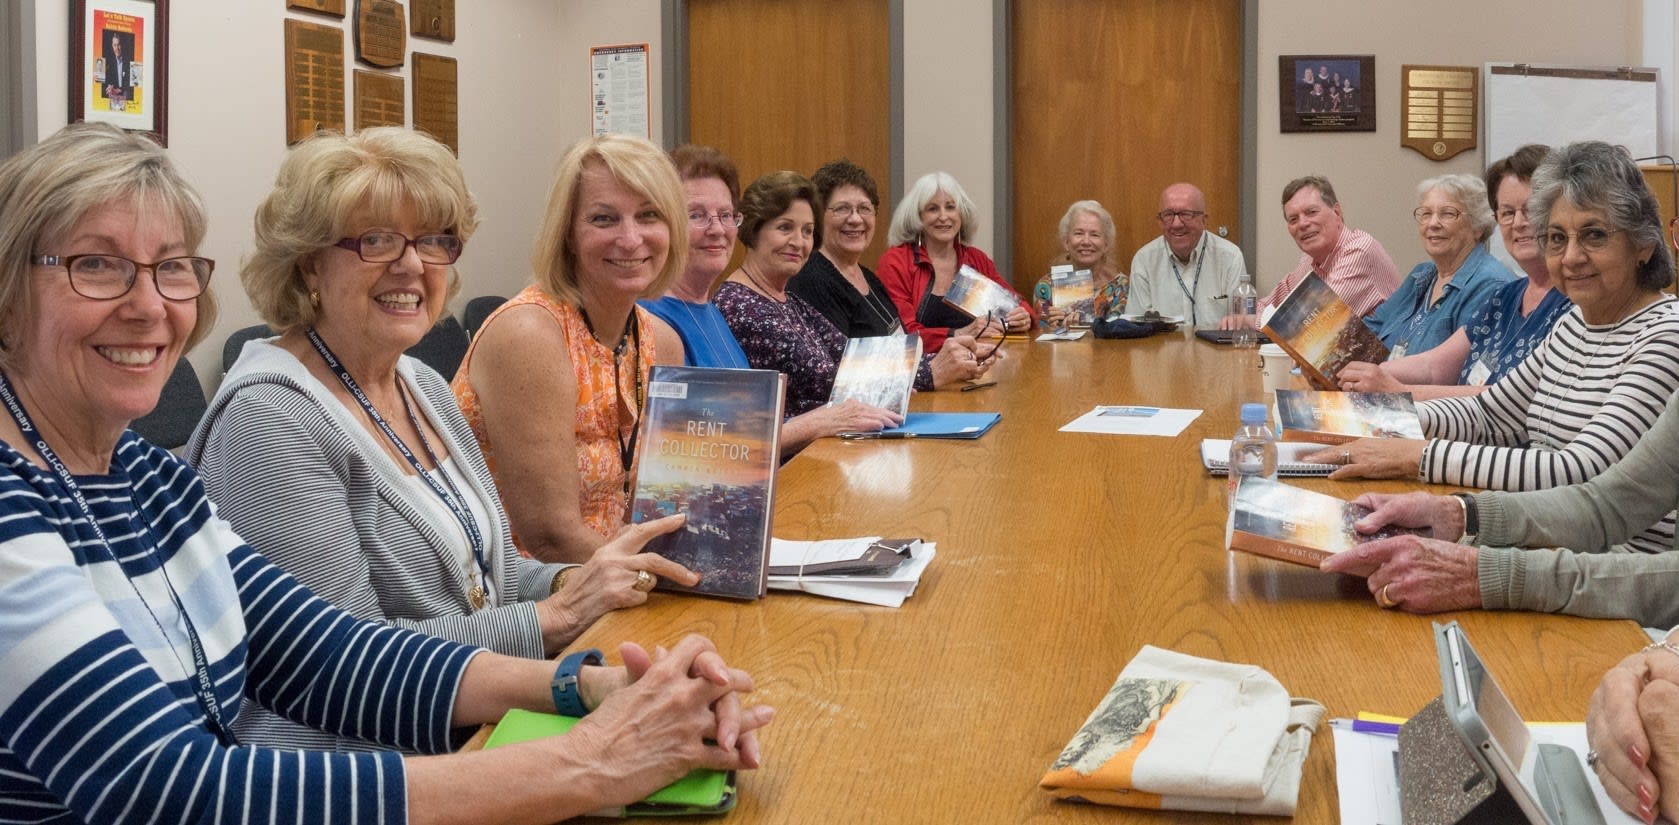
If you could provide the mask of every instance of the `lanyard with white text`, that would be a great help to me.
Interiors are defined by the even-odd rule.
[[[20,431],[66,489],[111,559],[118,567],[157,626],[165,644],[172,646],[167,632],[131,578],[115,550],[110,543],[72,474],[48,444],[26,411],[5,374],[0,371],[0,398],[10,412]],[[224,746],[232,747],[238,744],[231,730],[223,722],[204,646],[180,598],[168,576],[166,567],[160,558],[158,567],[175,608],[185,628],[193,657],[195,674],[194,691],[205,717],[206,726]],[[148,554],[155,552],[156,547],[147,547]]]
[[[1193,279],[1193,289],[1185,285],[1176,262],[1175,256],[1168,247],[1168,259],[1180,289],[1184,294],[1189,305],[1190,323],[1192,328],[1198,324],[1195,293],[1198,293],[1198,284],[1205,258],[1205,248],[1207,241],[1207,236],[1204,230],[1202,239],[1196,250],[1197,261]]]

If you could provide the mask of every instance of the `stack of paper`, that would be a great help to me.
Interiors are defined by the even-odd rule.
[[[816,541],[795,541],[772,539],[769,564],[768,589],[803,591],[827,597],[897,608],[914,592],[922,574],[935,555],[935,545],[919,540],[882,540],[880,536]]]

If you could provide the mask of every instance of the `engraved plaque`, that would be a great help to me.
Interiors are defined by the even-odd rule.
[[[1474,67],[1421,66],[1405,65],[1402,69],[1401,145],[1412,149],[1433,160],[1442,161],[1477,146],[1477,104],[1478,70]]]
[[[410,33],[415,36],[453,42],[455,38],[455,8],[454,0],[411,0]]]
[[[414,129],[430,134],[459,155],[458,134],[458,102],[457,59],[414,52],[412,56]]]
[[[306,11],[313,11],[340,17],[345,16],[345,7],[344,0],[287,0],[287,8]]]
[[[405,126],[404,86],[402,77],[357,69],[354,74],[355,85],[354,94],[355,128],[359,130],[376,126]]]
[[[287,19],[284,28],[287,144],[295,143],[322,129],[342,131],[345,125],[344,72],[344,47],[342,30],[334,26]]]
[[[401,66],[406,47],[407,35],[402,4],[393,0],[357,0],[355,20],[355,40],[358,60],[383,68],[395,68]]]

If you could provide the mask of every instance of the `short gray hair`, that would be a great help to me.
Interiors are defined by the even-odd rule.
[[[1547,230],[1552,209],[1559,198],[1566,198],[1577,208],[1603,211],[1611,228],[1625,233],[1636,248],[1652,248],[1652,255],[1636,269],[1638,286],[1651,290],[1661,290],[1674,282],[1674,261],[1665,241],[1658,203],[1631,155],[1625,148],[1598,141],[1581,141],[1552,150],[1535,171],[1532,180],[1533,191],[1528,204],[1530,218],[1541,233]]]
[[[1114,222],[1110,214],[1098,201],[1086,199],[1074,202],[1068,208],[1058,224],[1058,237],[1064,248],[1075,221],[1080,214],[1091,214],[1097,218],[1108,245],[1102,256],[1101,263],[1105,264],[1111,269],[1117,269],[1114,248],[1116,230]],[[1058,261],[1066,255],[1056,257]]]
[[[1496,219],[1489,204],[1485,181],[1478,177],[1459,173],[1436,176],[1423,181],[1416,187],[1419,201],[1432,191],[1438,189],[1462,206],[1466,217],[1475,231],[1478,243],[1484,243],[1491,235],[1496,225]]]
[[[958,182],[948,173],[940,171],[925,174],[916,180],[894,209],[888,235],[888,246],[895,246],[920,239],[923,230],[920,211],[941,190],[954,199],[961,219],[958,241],[967,244],[978,228],[977,207]]]

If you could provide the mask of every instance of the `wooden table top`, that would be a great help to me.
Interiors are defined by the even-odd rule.
[[[749,604],[655,593],[648,606],[607,615],[578,644],[613,651],[619,640],[669,644],[689,632],[712,637],[728,661],[755,674],[755,701],[775,705],[779,716],[763,733],[764,768],[741,775],[733,822],[1055,822],[1159,819],[1159,813],[1054,802],[1036,783],[1143,644],[1265,668],[1293,695],[1321,701],[1332,718],[1366,710],[1407,716],[1440,692],[1429,619],[1376,608],[1362,581],[1224,550],[1224,481],[1201,470],[1199,440],[1230,437],[1241,400],[1261,400],[1257,356],[1176,334],[1141,340],[1010,343],[994,388],[917,395],[917,411],[1001,411],[998,427],[977,441],[819,441],[786,465],[779,476],[774,535],[789,539],[917,535],[937,543],[938,554],[915,595],[897,610],[778,592]],[[1524,717],[1533,720],[1579,720],[1601,674],[1644,640],[1634,623],[1476,611],[1431,618],[1459,620]],[[1058,428],[1100,403],[1205,409],[1183,434],[1173,439],[1060,433]],[[1319,728],[1301,781],[1299,822],[1336,822],[1337,802],[1331,736],[1327,724]],[[1385,485],[1336,483],[1317,479],[1290,482],[1347,497]],[[1172,821],[1229,821],[1223,816],[1168,813]]]

